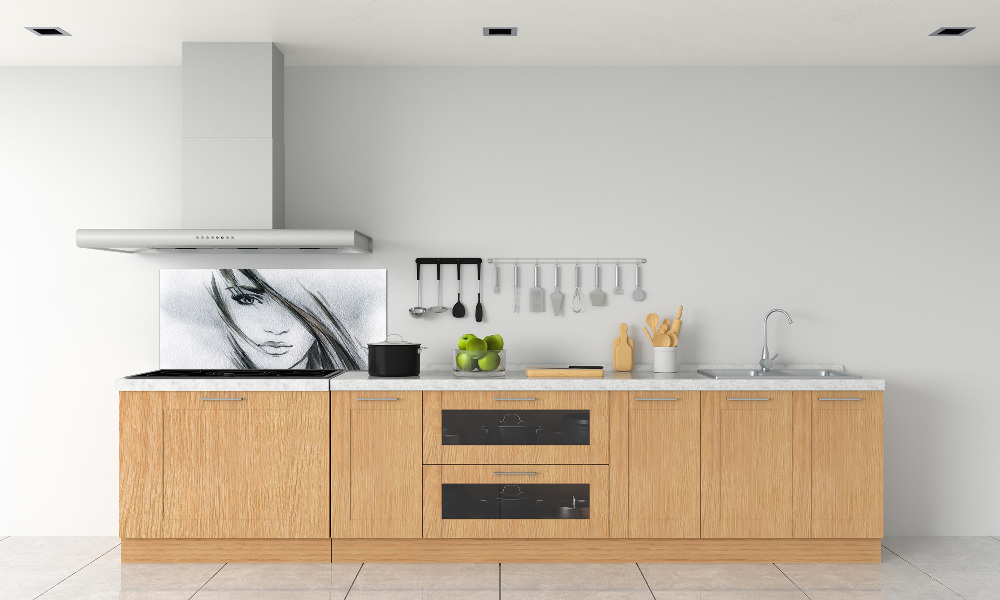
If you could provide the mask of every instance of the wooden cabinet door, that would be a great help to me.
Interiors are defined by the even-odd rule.
[[[803,395],[811,409],[811,536],[815,538],[881,538],[883,534],[883,409],[881,392],[866,391],[862,392],[796,392],[797,400]]]
[[[334,392],[331,399],[333,419],[331,457],[332,536],[342,538],[421,538],[422,494],[421,424],[421,392]]]
[[[630,394],[628,420],[628,536],[635,538],[696,538],[700,536],[699,478],[700,472],[700,392],[645,392]]]
[[[702,392],[702,538],[792,538],[793,505],[792,500],[792,392]]]
[[[163,538],[324,538],[329,536],[329,392],[176,392],[163,395]]]
[[[120,538],[153,538],[162,537],[163,507],[163,454],[162,405],[165,392],[119,392],[120,410],[120,449],[119,453],[120,471]]]

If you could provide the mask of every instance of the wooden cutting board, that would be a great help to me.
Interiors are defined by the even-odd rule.
[[[558,368],[530,367],[525,370],[526,377],[545,377],[568,378],[604,378],[604,368]]]

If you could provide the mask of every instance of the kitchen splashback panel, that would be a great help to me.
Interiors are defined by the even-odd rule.
[[[160,367],[164,369],[367,369],[367,343],[386,339],[386,270],[378,269],[164,269],[160,271]]]

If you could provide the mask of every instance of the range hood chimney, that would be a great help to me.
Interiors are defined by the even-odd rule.
[[[285,205],[284,186],[284,56],[273,43],[182,43],[182,95],[182,229],[135,230],[131,229],[83,229],[76,231],[78,247],[125,252],[289,252],[293,253],[332,252],[371,253],[372,238],[353,230],[284,229]]]

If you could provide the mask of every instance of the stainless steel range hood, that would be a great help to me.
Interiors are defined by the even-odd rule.
[[[372,253],[372,238],[353,230],[284,229],[284,198],[283,79],[284,63],[282,53],[272,43],[184,43],[182,77],[182,179],[182,229],[82,229],[77,231],[77,247],[130,253],[150,252]]]

